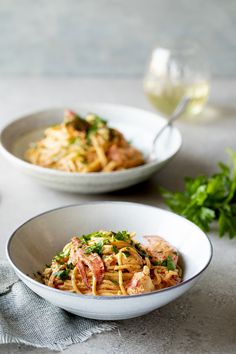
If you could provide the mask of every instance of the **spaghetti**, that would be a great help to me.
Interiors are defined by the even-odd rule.
[[[101,171],[108,172],[135,167],[144,164],[144,159],[141,152],[129,144],[118,130],[108,127],[106,121],[94,114],[89,114],[83,119],[73,112],[67,110],[64,115],[64,119],[63,123],[47,128],[44,133],[44,138],[31,145],[25,154],[25,159],[33,164],[48,168],[60,170],[68,172],[99,172]]]
[[[46,266],[41,275],[41,279],[43,283],[51,287],[66,291],[82,294],[89,294],[101,296],[134,295],[153,291],[173,286],[181,282],[182,278],[182,271],[178,264],[178,254],[175,248],[159,236],[145,236],[149,246],[144,246],[134,240],[135,233],[130,233],[126,231],[113,232],[111,231],[99,231],[80,237],[73,237],[69,243],[64,247],[62,251],[53,258],[51,264]]]

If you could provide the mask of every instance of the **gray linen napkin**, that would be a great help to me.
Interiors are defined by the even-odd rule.
[[[73,315],[51,304],[37,295],[24,285],[22,281],[18,279],[12,268],[7,261],[0,260],[0,344],[13,343],[21,343],[37,347],[47,348],[53,350],[63,350],[69,345],[87,340],[93,334],[111,330],[116,328],[115,324],[92,320]]]

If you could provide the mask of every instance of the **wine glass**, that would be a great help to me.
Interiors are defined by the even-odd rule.
[[[146,74],[144,80],[144,89],[147,96],[155,108],[162,114],[167,117],[171,115],[184,97],[189,97],[189,102],[183,115],[187,117],[192,117],[200,113],[206,104],[209,96],[210,82],[210,77],[206,58],[204,56],[203,52],[199,46],[188,43],[184,43],[176,42],[177,43],[157,47],[153,50]]]

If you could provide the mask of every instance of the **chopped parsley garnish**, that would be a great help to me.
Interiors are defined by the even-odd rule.
[[[103,241],[99,241],[99,242],[94,244],[94,245],[89,246],[84,250],[84,254],[96,253],[100,255],[102,255],[102,252],[104,243]]]
[[[90,126],[87,131],[87,142],[90,143],[91,141],[91,135],[96,133],[98,130],[98,129],[102,128],[102,127],[107,125],[107,121],[106,121],[100,117],[96,115],[92,115],[92,119],[89,121],[90,125]]]
[[[168,270],[175,270],[176,268],[175,264],[171,256],[167,256],[167,257],[164,261],[160,262],[162,261],[151,261],[151,264],[154,266],[162,266],[167,267]]]
[[[64,270],[59,271],[54,274],[54,275],[64,281],[65,280],[67,279],[69,275],[69,271],[68,269],[64,269]]]
[[[73,263],[68,263],[68,261],[66,267],[67,265],[67,269],[74,269],[74,267]]]
[[[82,241],[84,241],[86,244],[91,238],[91,234],[87,234],[89,235],[84,235],[81,237]]]
[[[140,255],[145,258],[145,257],[149,257],[147,253],[145,252],[140,243],[135,243],[135,245],[134,245],[139,254]]]
[[[114,233],[114,237],[116,240],[123,241],[129,241],[130,239],[130,234],[126,231],[119,231],[116,233]]]
[[[80,138],[78,137],[72,137],[68,139],[68,143],[71,145],[80,143]]]
[[[167,256],[166,260],[165,260],[160,264],[163,266],[167,267],[168,270],[175,270],[176,267],[174,262],[171,256]]]
[[[98,128],[97,126],[93,126],[88,129],[86,139],[87,137],[87,143],[90,144],[91,142],[91,135],[96,133],[98,129]]]
[[[172,257],[170,256],[168,256],[167,259],[167,269],[170,270],[175,270],[176,268],[176,266],[174,262]]]
[[[107,125],[107,121],[102,118],[101,117],[97,115],[93,115],[92,125],[101,126]]]
[[[73,126],[73,128],[79,131],[86,131],[89,127],[90,126],[88,122],[84,119],[74,112],[70,111],[66,111],[68,112],[65,112],[64,121],[64,123],[66,126],[71,125]]]
[[[112,245],[112,250],[116,255],[119,251],[119,250],[115,245],[113,247]]]
[[[161,265],[161,262],[157,261],[151,261],[151,263],[153,266],[157,266]]]
[[[55,262],[59,263],[63,263],[64,258],[65,258],[69,257],[70,253],[70,249],[69,248],[64,251],[59,252],[58,254],[53,257],[52,261]]]
[[[122,252],[125,256],[126,258],[130,256],[130,252],[126,251],[122,251]]]
[[[63,251],[59,253],[53,257],[52,261],[56,262],[60,262],[61,260],[65,258],[65,253],[64,255]]]
[[[83,242],[84,241],[85,243],[89,243],[87,242],[89,241],[94,237],[104,237],[104,235],[102,233],[102,232],[97,231],[99,232],[95,232],[85,235],[84,234],[81,238]]]
[[[104,245],[109,245],[111,242],[109,239],[103,239]]]

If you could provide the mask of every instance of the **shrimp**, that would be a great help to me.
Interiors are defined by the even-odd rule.
[[[150,269],[146,266],[144,266],[142,271],[140,272],[135,272],[127,288],[127,292],[129,295],[133,295],[143,293],[150,292],[155,290],[155,287],[150,277],[149,270]]]
[[[108,159],[117,163],[118,166],[122,166],[124,168],[130,168],[134,166],[135,165],[140,165],[144,162],[143,158],[141,154],[138,150],[133,147],[128,145],[124,147],[120,147],[117,145],[113,144],[109,149],[108,154]]]
[[[72,244],[70,258],[71,263],[77,267],[80,273],[84,283],[89,290],[91,288],[89,284],[87,276],[85,267],[84,265],[88,266],[96,280],[96,281],[99,285],[102,281],[104,277],[104,273],[105,271],[103,262],[99,255],[95,253],[88,254],[84,255],[84,250],[81,248],[79,248],[80,244],[80,240],[76,237],[73,237],[71,243],[72,241]]]
[[[144,239],[148,241],[148,244],[147,249],[155,261],[162,262],[167,259],[168,256],[171,256],[173,261],[176,266],[178,261],[178,256],[177,249],[174,247],[168,242],[159,236],[144,236]]]

